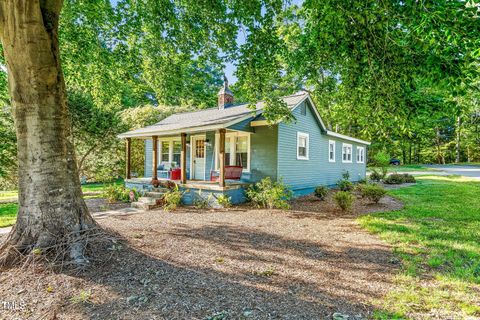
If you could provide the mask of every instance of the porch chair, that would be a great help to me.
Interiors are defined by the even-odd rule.
[[[225,166],[225,180],[240,180],[241,178],[243,167],[241,166]],[[211,171],[210,181],[216,182],[219,181],[219,171],[215,170]]]

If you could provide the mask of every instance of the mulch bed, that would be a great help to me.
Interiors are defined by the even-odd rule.
[[[106,263],[94,263],[88,270],[78,273],[47,270],[43,267],[13,268],[0,274],[0,301],[24,303],[22,310],[2,310],[0,318],[65,319],[215,319],[265,319],[330,319],[334,313],[348,314],[351,319],[369,318],[377,304],[392,286],[392,279],[399,265],[387,244],[360,228],[354,218],[363,213],[400,209],[402,204],[388,196],[377,205],[371,205],[360,199],[351,213],[338,212],[331,199],[320,201],[310,196],[294,201],[292,210],[266,210],[243,206],[228,210],[198,210],[191,208],[181,208],[174,212],[154,211],[128,216],[112,216],[99,220],[100,224],[124,239],[107,249],[99,247],[97,256],[112,257]]]

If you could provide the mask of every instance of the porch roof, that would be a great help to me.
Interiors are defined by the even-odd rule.
[[[178,134],[182,132],[187,133],[191,133],[226,128],[239,122],[247,119],[252,118],[256,115],[260,114],[264,106],[264,101],[259,101],[256,105],[256,112],[248,108],[249,104],[244,104],[233,106],[220,110],[217,108],[212,108],[204,110],[174,114],[168,117],[156,124],[142,128],[123,133],[117,137],[121,138],[137,137],[164,136]],[[293,95],[282,97],[283,100],[290,108],[294,108],[309,95],[305,92],[300,92]]]

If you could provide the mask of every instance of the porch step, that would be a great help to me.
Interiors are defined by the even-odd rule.
[[[161,193],[166,193],[170,191],[168,188],[152,188],[152,192]]]
[[[160,206],[162,205],[158,205],[155,203],[149,203],[139,202],[140,201],[131,203],[131,207],[140,209],[148,211],[151,210],[162,207]]]
[[[139,202],[147,204],[156,204],[156,200],[158,199],[151,197],[139,197],[137,202]]]
[[[146,192],[145,195],[146,197],[150,197],[153,198],[158,199],[162,198],[165,193],[166,192]]]

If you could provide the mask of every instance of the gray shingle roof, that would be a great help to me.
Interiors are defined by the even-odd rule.
[[[123,133],[119,135],[120,138],[150,136],[154,134],[159,136],[164,135],[173,134],[178,131],[183,129],[187,132],[201,131],[202,128],[215,127],[221,128],[227,124],[231,124],[253,115],[252,109],[248,108],[248,104],[232,106],[221,110],[217,108],[212,108],[204,110],[174,114],[168,117],[156,124],[142,128]],[[300,92],[289,96],[281,97],[291,109],[300,103],[309,94],[305,92]],[[256,103],[257,114],[261,112],[264,107],[264,100]]]

